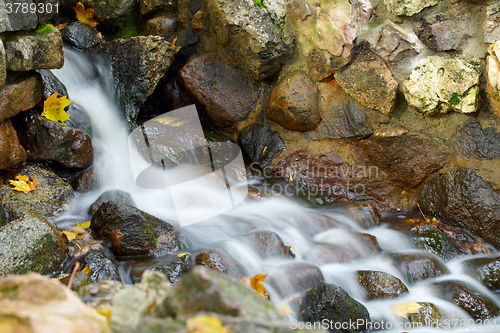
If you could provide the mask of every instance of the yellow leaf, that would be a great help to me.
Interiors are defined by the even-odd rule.
[[[190,253],[188,252],[182,252],[177,254],[178,257],[182,257],[186,255],[190,255]]]
[[[186,320],[186,324],[189,333],[228,333],[232,332],[232,331],[224,327],[221,322],[219,318],[215,315],[207,316],[206,314],[201,316],[197,316]]]
[[[175,121],[175,119],[167,116],[161,118],[155,119],[154,120],[159,122],[163,124],[167,124]]]
[[[91,274],[91,269],[87,266],[89,265],[85,266],[82,270],[84,272],[89,275]]]
[[[111,324],[111,320],[112,308],[109,304],[106,303],[105,305],[102,305],[94,308],[98,313],[106,317],[108,324]]]
[[[103,40],[103,37],[101,32],[97,32],[99,33],[97,34],[100,40]]]
[[[31,182],[28,177],[24,175],[17,175],[16,177],[17,181],[9,180],[10,184],[14,186],[14,190],[26,193],[28,193],[35,190],[36,188],[37,183],[38,183],[36,179],[32,178],[34,179]]]
[[[88,8],[90,9],[85,9],[84,5],[80,2],[78,2],[75,7],[72,8],[75,10],[76,16],[79,22],[87,24],[93,27],[99,24],[98,22],[93,19],[94,13],[94,9]]]
[[[63,124],[64,121],[69,120],[70,117],[69,114],[64,111],[65,107],[66,107],[73,102],[69,101],[66,96],[60,97],[62,98],[57,98],[57,93],[50,95],[44,103],[44,109],[41,115],[50,120]]]
[[[62,22],[64,23],[59,23],[54,25],[54,27],[58,29],[58,30],[62,30],[66,25],[69,22]]]
[[[265,152],[267,151],[267,146],[265,146],[262,152],[262,155],[266,153]]]
[[[287,301],[285,301],[278,306],[276,308],[279,314],[283,315],[281,316],[286,316],[295,312],[290,308],[289,303],[293,298],[291,298]]]
[[[177,52],[178,52],[180,48],[181,47],[179,47],[175,45],[177,40],[177,36],[176,35],[170,45],[170,48],[174,49],[176,53]]]
[[[65,231],[60,232],[63,234],[67,237],[68,241],[70,241],[74,239],[78,236],[78,233],[70,231],[65,230]]]
[[[182,120],[184,121],[179,121],[171,124],[172,127],[178,127],[190,121],[191,120]]]
[[[244,284],[248,285],[253,289],[254,289],[257,294],[258,295],[267,300],[269,299],[266,291],[264,286],[263,285],[264,280],[266,279],[267,275],[258,274],[253,277],[248,277],[249,281],[247,283],[247,279],[240,279],[240,281]]]
[[[86,222],[80,224],[79,222],[75,227],[78,228],[86,229],[90,227],[90,223],[91,223],[90,221],[86,221]]]
[[[402,317],[406,318],[408,314],[417,313],[418,313],[418,311],[421,307],[422,306],[415,302],[411,302],[407,303],[398,303],[393,305],[392,308],[393,313]]]

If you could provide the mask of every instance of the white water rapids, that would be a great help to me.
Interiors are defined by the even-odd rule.
[[[209,222],[180,227],[176,221],[176,214],[169,192],[165,190],[147,190],[137,186],[131,169],[127,141],[129,132],[114,97],[114,87],[110,68],[101,58],[90,58],[79,51],[65,48],[65,66],[61,69],[52,71],[65,85],[68,91],[68,98],[83,108],[91,118],[93,127],[93,142],[95,154],[95,165],[100,178],[100,188],[89,193],[77,194],[69,213],[58,220],[66,221],[88,219],[88,207],[106,190],[120,189],[131,194],[138,208],[170,223],[197,248],[220,248],[237,260],[245,267],[249,276],[268,273],[290,259],[261,259],[241,238],[232,234],[232,229],[221,220],[213,219]],[[347,244],[352,247],[361,246],[352,236],[351,230],[375,235],[382,249],[395,252],[402,251],[417,251],[408,236],[383,224],[369,229],[363,229],[353,215],[342,205],[331,205],[319,211],[341,222],[344,227],[332,229],[311,237],[306,236],[299,226],[298,219],[307,217],[311,210],[294,201],[281,197],[259,202],[247,200],[224,215],[241,219],[256,225],[258,230],[268,230],[276,232],[286,245],[292,245],[296,255],[295,262],[307,262],[308,252],[317,242],[335,244]],[[363,292],[356,279],[356,270],[377,270],[389,273],[405,281],[402,275],[385,256],[377,255],[348,263],[319,265],[326,282],[337,284],[366,306],[374,323],[384,321],[386,329],[388,321],[392,323],[392,329],[382,330],[389,332],[415,331],[422,332],[444,331],[440,329],[423,328],[417,329],[398,329],[396,325],[399,321],[391,309],[394,304],[404,302],[431,302],[455,319],[470,323],[471,318],[465,311],[451,303],[436,297],[429,281],[446,280],[460,281],[486,295],[500,305],[500,298],[471,277],[463,273],[461,263],[465,257],[448,261],[446,265],[450,274],[412,284],[407,283],[410,293],[394,299],[367,301],[362,298]],[[446,330],[452,332],[500,332],[500,318],[491,318],[489,327]],[[270,286],[265,284],[273,303],[278,306],[285,300]],[[122,269],[122,282],[131,283],[126,271]],[[286,285],[288,276],[282,275],[282,282]],[[204,214],[199,209],[192,214]],[[318,265],[310,259],[309,264]],[[202,189],[191,188],[191,192]],[[62,225],[66,229],[72,225]]]

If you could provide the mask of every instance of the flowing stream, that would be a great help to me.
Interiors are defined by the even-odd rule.
[[[412,284],[405,283],[409,289],[410,293],[394,299],[368,301],[363,299],[363,292],[356,279],[356,270],[377,270],[387,272],[405,281],[403,276],[387,257],[376,253],[348,263],[322,264],[310,252],[319,243],[340,245],[361,253],[371,250],[355,236],[357,232],[375,235],[382,250],[394,252],[425,252],[416,248],[408,236],[384,223],[378,226],[374,225],[370,214],[361,207],[354,208],[346,204],[335,204],[317,208],[307,207],[296,200],[280,196],[262,201],[245,201],[219,218],[185,227],[179,225],[169,192],[164,190],[147,190],[136,185],[130,163],[128,145],[128,130],[114,97],[114,86],[110,68],[102,58],[85,55],[79,51],[65,48],[65,64],[62,69],[51,71],[66,85],[69,99],[79,104],[88,114],[92,120],[95,163],[100,179],[100,188],[89,193],[77,194],[69,213],[58,219],[62,228],[72,227],[76,222],[89,219],[88,208],[105,190],[120,189],[131,194],[138,208],[170,223],[180,231],[184,238],[187,252],[202,248],[217,248],[223,250],[241,263],[249,276],[270,273],[277,278],[278,285],[266,281],[265,285],[272,301],[278,306],[295,294],[293,274],[287,274],[282,265],[292,262],[316,265],[320,268],[326,282],[337,284],[366,306],[374,323],[384,321],[383,331],[392,332],[414,331],[397,327],[398,320],[392,310],[394,304],[404,302],[431,302],[447,313],[451,318],[470,323],[472,319],[465,311],[451,303],[437,297],[430,283],[445,280],[460,281],[486,295],[500,305],[500,298],[474,279],[463,272],[461,263],[467,256],[445,262],[450,273],[437,278],[429,279]],[[253,230],[268,230],[276,232],[286,245],[290,245],[295,255],[295,259],[262,259],[243,240],[245,225],[251,225]],[[338,227],[312,235],[303,230],[309,215],[318,213],[324,214],[340,222]],[[491,318],[489,327],[453,329],[448,331],[465,332],[500,332],[500,319]],[[131,284],[130,272],[131,262],[117,260],[120,264],[122,282]],[[429,328],[420,328],[418,332],[443,331]],[[235,228],[231,221],[239,221],[241,227]],[[251,180],[250,184],[263,185],[257,180]],[[392,325],[392,329],[387,324],[388,320]],[[204,214],[198,210],[195,214]]]

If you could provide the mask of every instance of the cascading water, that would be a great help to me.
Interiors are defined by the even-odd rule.
[[[356,281],[356,270],[375,270],[389,273],[405,281],[404,277],[386,256],[375,253],[363,242],[359,241],[359,233],[371,234],[376,237],[382,250],[393,252],[425,252],[415,248],[409,238],[403,233],[390,228],[388,224],[375,226],[370,214],[353,214],[346,204],[333,205],[319,209],[308,208],[292,200],[277,196],[260,202],[246,201],[223,215],[204,222],[182,227],[176,223],[176,213],[167,190],[148,190],[137,186],[131,169],[127,142],[129,132],[114,98],[114,86],[110,69],[102,58],[91,59],[79,51],[65,48],[65,64],[63,68],[52,72],[65,84],[68,91],[69,99],[79,104],[90,116],[94,130],[93,141],[96,157],[95,163],[100,179],[100,188],[89,193],[77,195],[68,214],[58,219],[61,228],[72,227],[71,221],[88,219],[88,208],[102,192],[112,189],[124,190],[131,194],[138,208],[169,222],[179,229],[185,240],[186,251],[217,248],[223,250],[241,263],[249,276],[268,273],[275,278],[275,283],[266,280],[265,285],[272,301],[278,306],[295,294],[294,283],[282,268],[284,263],[296,262],[320,266],[325,282],[337,284],[365,305],[369,311],[372,322],[386,323],[382,331],[393,332],[411,331],[411,329],[397,327],[398,320],[392,309],[394,304],[410,302],[431,302],[457,321],[453,332],[499,332],[500,319],[490,318],[488,327],[460,328],[462,323],[470,324],[472,319],[465,311],[451,303],[437,297],[431,284],[437,281],[452,280],[461,282],[474,288],[500,305],[500,298],[464,272],[461,264],[466,256],[446,262],[449,274],[408,285],[410,293],[394,299],[365,301],[364,293]],[[276,232],[286,245],[291,245],[295,254],[295,259],[263,259],[252,250],[243,239],[247,230],[266,230]],[[322,264],[311,253],[317,244],[338,245],[366,255],[348,263]],[[321,232],[309,232],[305,230],[310,215],[318,213],[324,214],[340,222],[337,227]],[[122,282],[131,283],[128,272],[133,264],[129,261],[121,260]],[[419,328],[419,332],[441,331],[433,328]],[[250,180],[250,184],[259,185],[258,180]],[[387,323],[392,323],[392,329]]]

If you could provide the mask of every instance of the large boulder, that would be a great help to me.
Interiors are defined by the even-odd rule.
[[[491,159],[500,158],[500,135],[495,128],[491,127],[486,128],[482,128],[478,120],[470,120],[465,122],[463,127],[456,133],[455,141],[460,152],[464,158]]]
[[[36,28],[38,24],[38,18],[36,13],[29,11],[24,13],[20,10],[16,11],[14,3],[12,1],[8,1],[0,0],[0,7],[3,9],[0,13],[0,33],[4,32],[24,30],[28,30]],[[17,3],[23,4],[27,3],[28,7],[35,2],[31,0],[21,0]]]
[[[151,255],[160,255],[181,250],[182,246],[179,239],[177,231],[168,223],[153,216],[139,209],[117,201],[108,201],[101,204],[99,208],[93,215],[90,228],[96,236],[101,239],[107,239],[111,244],[111,249],[114,254],[118,256]]]
[[[100,195],[89,208],[88,215],[94,215],[94,214],[104,202],[112,201],[116,201],[124,203],[131,206],[135,207],[135,203],[130,193],[120,190],[108,190]]]
[[[478,280],[485,286],[489,289],[496,293],[500,292],[500,257],[484,257],[482,258],[473,258],[466,261],[465,260],[463,264],[466,271],[467,272]]]
[[[69,45],[78,49],[85,50],[101,44],[102,40],[99,36],[97,28],[81,22],[73,22],[64,26],[64,28],[60,31],[63,41]]]
[[[459,59],[436,56],[430,56],[420,60],[414,68],[409,78],[403,82],[403,88],[406,100],[412,106],[424,114],[433,115],[442,113],[446,113],[452,110],[464,113],[473,113],[477,111],[478,107],[479,92],[480,64],[477,60],[466,62]]]
[[[402,1],[398,0],[384,0],[384,2],[389,11],[395,15],[400,15],[411,16],[418,13],[425,8],[431,6],[437,5],[439,1],[437,0],[406,0]]]
[[[31,163],[27,162],[19,165],[15,168],[4,170],[0,177],[0,200],[3,207],[3,211],[0,215],[0,225],[20,218],[25,210],[32,210],[41,215],[47,219],[60,215],[69,209],[69,204],[74,195],[73,188],[61,179],[50,169],[38,163]],[[16,180],[17,175],[25,175],[32,179],[36,179],[38,183],[36,187],[37,192],[24,193],[15,190],[8,180]]]
[[[37,69],[58,69],[62,67],[64,63],[63,43],[59,30],[55,28],[50,24],[40,26],[35,32],[20,32],[10,35],[4,39],[7,69],[13,71],[27,71]]]
[[[82,3],[86,9],[91,8],[94,10],[94,19],[101,24],[108,26],[118,25],[123,22],[123,20],[131,15],[137,3],[137,0],[124,0],[120,1],[100,0],[61,0],[61,6],[67,11],[73,13],[76,6],[77,2],[82,2]]]
[[[446,221],[453,223],[464,228],[496,246],[500,246],[500,238],[497,232],[500,222],[500,197],[490,184],[485,181],[472,169],[460,168],[444,170],[425,183],[421,190],[418,200],[421,208],[425,214],[439,217]]]
[[[88,254],[85,258],[85,262],[86,266],[90,269],[90,279],[95,283],[101,282],[109,280],[120,281],[119,267],[115,261],[108,255],[103,252],[99,251],[95,251]]]
[[[134,127],[140,107],[153,92],[158,83],[172,63],[175,51],[169,47],[169,43],[161,37],[155,36],[140,36],[127,39],[117,39],[110,42],[104,43],[103,48],[105,54],[109,57],[117,86],[118,100],[122,101],[126,119],[131,127]]]
[[[18,136],[11,123],[10,118],[0,124],[0,169],[5,169],[26,161],[27,156],[26,152],[19,142]]]
[[[318,104],[319,90],[316,84],[302,71],[296,71],[284,76],[275,86],[271,92],[267,109],[267,117],[287,129],[298,131],[308,131],[313,129],[321,119]]]
[[[86,168],[93,164],[94,157],[92,143],[90,138],[87,134],[80,130],[49,120],[33,111],[23,113],[14,118],[14,125],[18,133],[21,144],[27,151],[28,159],[38,161],[50,160],[58,162],[63,165],[69,167]]]
[[[278,72],[284,59],[290,48],[282,41],[279,29],[273,23],[266,10],[259,7],[254,0],[208,0],[203,2],[202,10],[208,29],[213,37],[233,62],[246,71],[253,79],[260,80],[269,78]]]
[[[74,332],[78,331],[90,333],[109,333],[110,331],[106,318],[91,307],[82,302],[76,294],[58,281],[35,273],[10,276],[0,280],[0,326],[4,332],[31,332],[35,333],[64,331],[65,332]]]
[[[0,92],[0,121],[2,122],[6,119],[16,115],[20,112],[26,110],[33,108],[42,98],[42,86],[40,76],[39,74],[21,74],[21,75],[10,77],[3,88]]]
[[[213,52],[194,59],[184,66],[179,74],[186,89],[200,107],[200,111],[205,112],[212,123],[219,127],[230,127],[241,121],[245,120],[250,113],[256,108],[259,95],[259,90],[252,80],[243,70],[229,66],[218,54]]]
[[[351,54],[352,61],[335,73],[335,78],[339,84],[354,100],[368,108],[377,110],[387,115],[391,112],[396,98],[398,83],[387,66],[381,58],[370,50],[365,44],[353,50]]]
[[[42,216],[28,209],[17,219],[0,228],[0,276],[4,276],[12,274],[23,274],[31,272],[36,272],[42,274],[49,274],[56,270],[65,258],[65,253],[61,236],[49,222]]]

